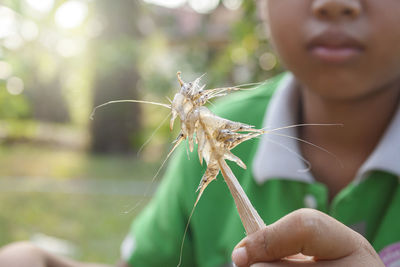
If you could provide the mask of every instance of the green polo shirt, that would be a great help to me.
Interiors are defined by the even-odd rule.
[[[369,171],[366,177],[349,185],[338,194],[332,202],[328,202],[328,192],[326,186],[317,182],[310,182],[282,177],[270,178],[260,183],[254,178],[252,164],[260,141],[256,139],[245,142],[234,149],[233,153],[241,158],[248,167],[246,171],[233,164],[229,164],[250,200],[266,224],[271,224],[287,214],[297,209],[311,206],[328,214],[363,234],[378,252],[385,248],[400,242],[400,194],[399,177],[391,173],[378,170]],[[197,195],[195,192],[206,167],[201,166],[197,157],[197,152],[192,152],[189,159],[183,144],[172,158],[156,194],[149,205],[145,208],[133,223],[130,231],[122,246],[122,258],[135,267],[146,266],[177,266],[179,259],[184,230]],[[220,174],[218,179],[210,184],[204,193],[192,217],[184,243],[182,257],[182,266],[216,267],[221,266],[230,266],[232,249],[246,235],[233,200],[223,179]],[[263,124],[264,115],[274,92],[284,77],[280,75],[272,79],[258,89],[235,93],[226,97],[214,109],[215,113],[225,118],[250,124],[260,128]]]

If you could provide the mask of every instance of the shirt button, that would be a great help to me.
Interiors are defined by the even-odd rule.
[[[316,199],[313,195],[309,194],[305,196],[304,200],[304,204],[306,208],[316,209],[317,207],[317,203]]]

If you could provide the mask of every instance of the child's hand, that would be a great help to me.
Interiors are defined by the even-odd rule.
[[[28,242],[16,242],[0,248],[0,267],[112,267],[110,266],[101,264],[93,263],[85,263],[79,262],[72,260],[59,256],[51,254],[39,248]],[[122,262],[117,265],[117,267],[127,267],[128,265]]]
[[[46,260],[45,253],[40,249],[28,242],[17,242],[19,243],[14,243],[6,246],[0,249],[0,266],[15,267],[46,267]]]
[[[360,266],[384,266],[376,252],[364,237],[331,217],[319,211],[308,209],[300,209],[284,217],[275,223],[243,239],[236,247],[232,255],[232,259],[238,267],[246,267],[251,265],[255,267],[290,266]],[[295,257],[288,257],[297,254]],[[303,255],[314,256],[308,257]]]

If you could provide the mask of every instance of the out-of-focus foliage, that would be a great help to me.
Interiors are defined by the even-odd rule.
[[[103,30],[101,35],[91,41],[91,59],[94,64],[93,95],[93,104],[96,106],[113,99],[137,99],[138,97],[136,86],[139,76],[139,74],[136,66],[138,50],[136,44],[136,38],[140,38],[140,34],[136,28],[138,15],[141,13],[141,4],[137,1],[118,1],[98,0],[95,5],[96,10],[98,15],[107,18],[107,23],[103,26]],[[99,111],[95,119],[91,124],[91,148],[93,152],[131,152],[140,129],[140,120],[141,110],[139,105],[119,104],[120,105],[109,106]]]
[[[166,122],[138,157],[133,152],[139,149],[168,115],[170,111],[158,106],[131,104],[115,104],[99,109],[92,121],[88,118],[94,106],[111,100],[124,99],[140,99],[167,103],[178,89],[176,71],[182,71],[183,80],[190,81],[205,73],[203,80],[209,88],[257,82],[261,82],[280,71],[281,67],[270,47],[267,30],[258,18],[255,1],[236,0],[49,0],[2,0],[0,6],[0,225],[5,234],[0,236],[0,246],[13,241],[30,238],[34,233],[41,232],[72,241],[80,251],[74,256],[83,260],[114,262],[118,256],[118,246],[132,218],[139,210],[126,214],[122,212],[135,204],[142,195],[126,194],[126,181],[149,181],[169,149],[174,133],[170,133]],[[109,186],[106,191],[95,183],[96,179]],[[58,181],[59,193],[51,191]],[[69,191],[61,181],[76,189]],[[85,192],[89,180],[91,189]],[[99,156],[90,152],[103,152]]]
[[[131,147],[137,147],[144,142],[149,133],[164,117],[152,107],[121,105],[105,108],[93,123],[88,118],[93,106],[110,100],[135,98],[164,101],[164,96],[171,96],[177,88],[175,72],[181,70],[185,79],[190,80],[206,72],[204,80],[210,87],[262,81],[281,69],[270,49],[265,28],[257,17],[255,1],[224,1],[212,13],[200,15],[186,6],[175,9],[169,9],[136,1],[37,0],[6,0],[0,5],[2,17],[0,21],[10,29],[0,31],[0,118],[25,119],[76,124],[86,128],[91,124],[94,151],[129,151]],[[165,142],[170,136],[165,126],[158,137]],[[188,2],[196,10],[207,10],[207,8]],[[242,4],[240,8],[232,10],[225,7]]]

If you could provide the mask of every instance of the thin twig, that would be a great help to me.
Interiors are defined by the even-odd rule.
[[[265,227],[265,223],[251,203],[240,184],[230,168],[226,163],[224,159],[219,159],[218,163],[221,169],[222,174],[234,199],[239,214],[243,225],[246,231],[247,235],[251,234]]]

